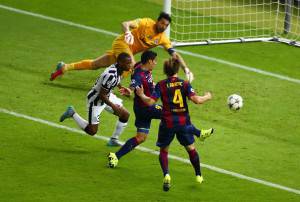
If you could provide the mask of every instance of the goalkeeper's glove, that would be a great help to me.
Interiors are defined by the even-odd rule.
[[[131,32],[132,31],[126,31],[125,33],[125,37],[124,38],[126,43],[130,45],[132,45],[134,42],[134,37]]]
[[[194,80],[194,76],[192,72],[186,69],[185,72],[185,74],[187,79],[190,83]]]

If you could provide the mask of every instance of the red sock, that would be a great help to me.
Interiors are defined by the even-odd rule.
[[[195,172],[196,175],[200,175],[201,177],[200,163],[200,159],[197,151],[195,150],[197,149],[193,149],[193,150],[188,151],[190,160],[191,163],[194,168]]]
[[[159,158],[160,163],[164,176],[169,173],[168,166],[168,152],[165,152],[167,151],[161,149],[160,151]]]

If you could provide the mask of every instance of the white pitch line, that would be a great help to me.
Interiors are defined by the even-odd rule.
[[[300,195],[300,190],[295,189],[291,188],[281,185],[263,180],[251,177],[245,175],[230,171],[210,165],[202,163],[201,162],[201,166],[213,171],[223,174],[229,175],[237,178],[246,180],[260,184],[279,189]],[[86,133],[81,130],[74,128],[66,126],[61,125],[53,122],[30,116],[7,110],[8,109],[0,108],[0,112],[3,113],[11,115],[17,117],[22,118],[54,127],[66,130],[84,135],[86,135]],[[157,155],[160,153],[156,151],[155,150],[140,146],[136,147],[136,149],[141,151],[152,154]],[[185,159],[174,155],[169,155],[169,158],[172,159],[188,164],[190,164],[190,163],[189,159]],[[102,136],[96,135],[94,136],[90,136],[98,139],[107,141],[110,138]],[[124,141],[120,143],[124,144]]]
[[[200,54],[182,50],[176,50],[176,51],[186,55],[192,56],[194,57],[203,59],[227,65],[234,68],[237,68],[253,72],[260,74],[269,76],[282,80],[284,80],[299,84],[300,84],[300,80],[298,79],[266,71],[262,70],[252,67],[239,64],[220,59]],[[0,4],[0,8],[14,12],[31,16],[59,23],[64,24],[82,29],[88,30],[96,32],[107,35],[114,36],[114,37],[120,35],[117,33],[111,32],[106,30],[93,27],[80,24],[69,21],[56,18],[43,15],[11,7]]]

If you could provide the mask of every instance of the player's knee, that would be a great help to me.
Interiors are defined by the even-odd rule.
[[[92,61],[92,63],[91,68],[95,70],[96,69],[97,69],[101,67],[99,64],[98,60],[96,59]]]
[[[119,118],[121,118],[119,119],[123,121],[121,122],[127,122],[129,119],[130,113],[124,108],[122,113],[121,114]]]
[[[160,152],[168,153],[168,147],[162,147],[161,149],[160,147]]]
[[[107,67],[112,64],[115,63],[116,58],[114,56],[105,54],[106,55],[103,55],[93,60],[92,64],[92,68],[95,69],[101,68],[103,67]]]
[[[93,136],[97,133],[98,127],[96,127],[92,125],[88,125],[85,129],[85,132],[92,136]]]
[[[190,144],[192,145],[189,145],[185,147],[186,149],[186,151],[190,151],[195,149],[195,148],[194,144]]]
[[[136,139],[139,144],[144,142],[145,140],[146,142],[147,136],[146,134],[138,134],[136,137]]]

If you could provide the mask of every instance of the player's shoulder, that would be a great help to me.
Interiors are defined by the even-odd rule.
[[[182,82],[184,88],[186,88],[192,85],[190,83],[188,80],[186,80],[179,78],[179,81]]]
[[[164,80],[159,80],[161,81],[157,82],[157,85],[161,86],[166,84],[168,80],[169,79],[162,79]]]
[[[110,75],[116,77],[118,73],[117,74],[117,69],[116,64],[113,64],[111,65],[105,69],[103,73],[102,72],[103,77],[105,75]]]
[[[142,65],[142,63],[141,62],[137,62],[134,66],[134,69],[140,68]]]
[[[144,18],[140,18],[139,20],[140,24],[148,25],[152,25],[156,23],[156,21],[150,18],[146,18],[148,17]]]
[[[138,63],[134,65],[134,70],[133,75],[138,74],[141,72],[141,66],[142,66],[140,62],[138,62]]]
[[[117,64],[116,63],[111,65],[107,68],[107,71],[111,73],[116,73],[117,71]]]

